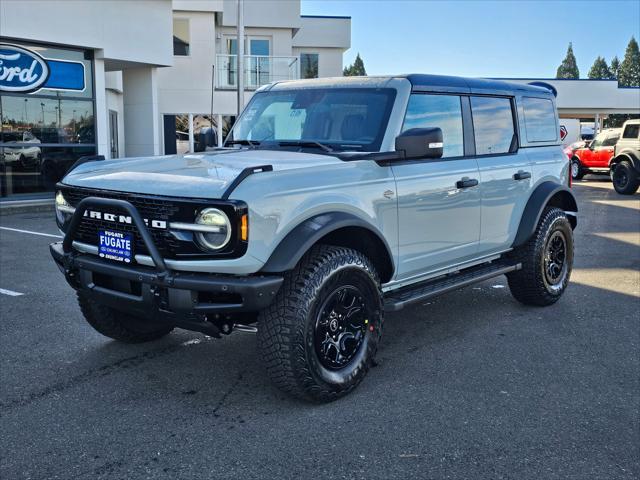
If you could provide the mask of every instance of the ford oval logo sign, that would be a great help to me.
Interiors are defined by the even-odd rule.
[[[48,79],[50,71],[47,62],[41,56],[34,52],[18,46],[6,44],[0,44],[0,91],[15,92],[32,92],[42,87]]]

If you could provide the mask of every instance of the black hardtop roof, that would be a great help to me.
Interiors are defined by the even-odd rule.
[[[408,74],[400,77],[406,78],[412,85],[412,90],[417,91],[437,91],[461,93],[478,93],[508,95],[527,93],[537,96],[553,96],[553,94],[549,89],[539,86],[509,82],[491,79],[471,78],[441,75],[421,74]]]

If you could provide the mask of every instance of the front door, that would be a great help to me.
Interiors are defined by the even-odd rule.
[[[442,159],[415,160],[393,163],[392,168],[396,179],[398,200],[399,246],[398,280],[404,280],[472,259],[477,253],[480,228],[480,194],[478,165],[475,158],[465,158],[463,135],[462,102],[468,100],[456,95],[412,94],[407,109],[403,129],[437,127],[442,128],[444,150]]]

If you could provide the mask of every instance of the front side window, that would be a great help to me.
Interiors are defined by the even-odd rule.
[[[507,98],[489,97],[471,97],[471,103],[476,149],[476,155],[488,155],[509,153],[514,151],[517,146],[513,118],[511,100]]]
[[[593,141],[590,145],[590,148],[596,148],[604,146],[604,143],[606,139],[607,135],[605,132],[604,132],[597,134]]]
[[[526,134],[528,142],[542,142],[557,141],[556,116],[552,101],[549,99],[528,97],[523,97],[522,101],[524,113],[526,129]]]
[[[421,94],[412,94],[409,101],[403,127],[403,131],[415,128],[441,128],[443,135],[443,153],[442,158],[463,156],[463,128],[461,104],[460,96]]]
[[[179,56],[190,56],[189,20],[184,18],[173,18],[173,45],[174,55]]]
[[[395,89],[320,88],[297,90],[261,92],[255,95],[234,127],[228,140],[235,141],[247,140],[265,146],[277,147],[280,143],[295,142],[319,142],[334,149],[347,150],[377,151],[380,147],[395,96]]]
[[[306,79],[318,78],[319,64],[319,55],[314,53],[302,53],[300,56],[300,70],[301,78]]]
[[[627,125],[624,130],[623,137],[623,138],[627,138],[634,139],[638,138],[640,134],[640,124],[630,124],[632,125]]]

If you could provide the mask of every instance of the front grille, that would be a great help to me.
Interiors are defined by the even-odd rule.
[[[232,239],[226,247],[217,252],[205,252],[199,248],[191,232],[186,231],[172,232],[167,229],[159,229],[148,226],[148,230],[162,257],[170,259],[237,258],[247,251],[247,242],[240,239],[239,219],[248,212],[247,203],[235,200],[217,200],[154,196],[113,191],[88,189],[83,187],[75,187],[59,184],[58,187],[62,192],[67,202],[75,208],[82,199],[90,196],[94,197],[125,200],[132,204],[145,220],[158,220],[167,222],[192,223],[201,209],[207,207],[215,207],[221,209],[228,216],[232,223]],[[118,223],[87,217],[83,217],[74,236],[74,240],[93,245],[98,245],[98,231],[103,229],[120,231],[133,234],[135,254],[149,255],[136,226],[132,224]],[[125,213],[116,208],[100,207],[97,211],[116,215]],[[60,227],[66,231],[66,226]]]
[[[68,203],[75,207],[82,199],[89,196],[126,200],[136,207],[143,218],[152,220],[176,221],[175,217],[181,208],[171,201],[123,193],[74,190],[64,190],[64,196]],[[75,237],[75,241],[96,245],[98,241],[98,230],[115,230],[133,234],[135,254],[150,255],[135,225],[131,224],[116,224],[107,221],[85,217],[78,227]],[[166,258],[175,258],[175,254],[184,248],[184,243],[176,239],[169,230],[152,228],[148,229],[161,255]],[[104,213],[123,214],[121,210],[101,207],[100,211]]]

